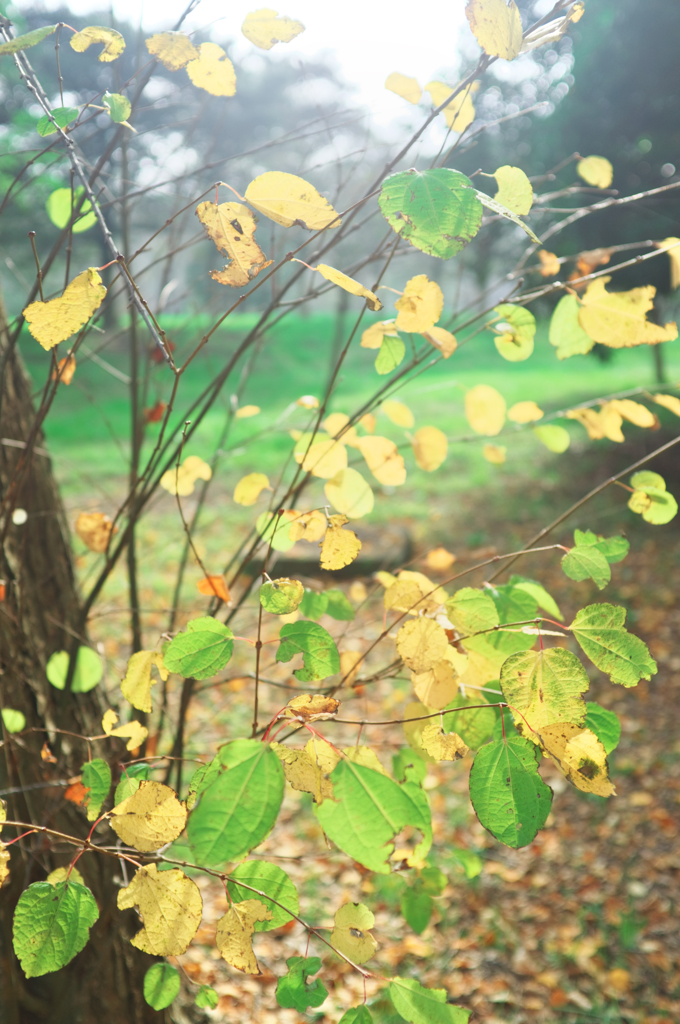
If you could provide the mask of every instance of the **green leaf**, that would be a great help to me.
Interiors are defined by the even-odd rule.
[[[533,595],[524,589],[507,584],[488,589],[495,606],[501,626],[505,624],[524,623],[535,618],[537,614],[537,602]],[[470,641],[464,641],[465,645],[486,654],[488,650],[507,655],[531,648],[536,643],[536,636],[522,632],[522,626],[515,626],[509,631],[498,630]]]
[[[93,821],[97,819],[103,803],[108,795],[111,785],[112,779],[110,767],[106,761],[98,758],[84,764],[82,768],[82,785],[88,788],[90,792],[85,799],[87,810],[87,821]]]
[[[607,538],[595,534],[591,531],[581,531],[577,529],[574,532],[574,541],[577,546],[594,546],[601,552],[610,564],[620,562],[627,556],[630,546],[629,540],[622,536],[618,536]]]
[[[424,838],[413,853],[420,858],[425,857],[431,845],[432,833],[430,810],[426,795],[415,783],[409,782],[399,785],[387,776],[352,761],[341,761],[330,775],[335,798],[315,806],[314,812],[326,834],[343,851],[369,869],[385,874],[390,870],[388,859],[394,848],[392,840],[407,824],[421,831]]]
[[[564,723],[583,726],[587,709],[581,695],[589,689],[590,681],[579,659],[571,651],[555,647],[536,651],[518,652],[507,659],[501,668],[500,683],[518,731],[528,736],[531,729],[540,734],[542,727]]]
[[[144,999],[153,1009],[159,1011],[171,1005],[174,1000],[179,993],[181,985],[180,975],[176,968],[165,962],[156,962],[145,972],[143,987]]]
[[[150,774],[150,769],[148,764],[131,764],[128,766],[124,765],[122,774],[114,795],[114,806],[116,806],[139,789],[141,781],[148,781]]]
[[[496,714],[494,708],[474,705],[482,705],[487,698],[479,694],[463,698],[460,693],[444,710],[454,707],[464,709],[451,713],[446,713],[444,720],[447,731],[457,733],[471,750],[476,750],[491,736],[496,720]],[[468,711],[465,705],[473,705]]]
[[[549,330],[549,341],[556,349],[556,357],[561,360],[577,355],[586,354],[593,348],[594,340],[584,331],[579,322],[578,317],[580,306],[578,298],[574,295],[566,295],[558,302],[551,319]]]
[[[169,671],[176,672],[186,678],[205,679],[214,675],[226,666],[233,654],[233,634],[230,628],[211,617],[203,617],[189,621],[186,632],[179,633],[171,642],[163,654],[164,665]]]
[[[316,621],[326,612],[328,604],[328,597],[326,592],[317,592],[306,588],[300,606],[300,612],[305,618]]]
[[[276,990],[276,998],[279,1005],[284,1008],[296,1009],[303,1014],[309,1006],[316,1007],[321,1005],[328,996],[328,991],[318,978],[312,984],[307,983],[306,979],[320,970],[322,965],[320,958],[316,957],[299,957],[295,956],[287,959],[288,973],[279,978]]]
[[[569,433],[564,427],[553,424],[546,424],[533,427],[533,432],[549,451],[560,454],[569,448],[571,439]]]
[[[195,1005],[200,1008],[216,1009],[219,1002],[219,995],[214,989],[206,985],[201,985],[195,999]]]
[[[251,738],[245,738],[241,737],[230,741],[220,746],[217,756],[214,760],[218,760],[221,765],[226,768],[232,768],[238,765],[256,755],[261,748],[261,741]]]
[[[248,757],[218,776],[201,795],[200,801],[190,814],[187,831],[189,841],[194,851],[196,862],[209,867],[223,867],[226,863],[243,857],[263,841],[275,824],[284,793],[284,776],[280,761],[267,744],[257,743],[258,749]]]
[[[227,889],[232,900],[237,903],[250,899],[259,899],[272,913],[271,919],[266,921],[256,921],[253,926],[256,932],[279,928],[293,919],[291,915],[299,913],[299,901],[297,889],[287,874],[278,865],[258,860],[252,860],[239,864],[230,874],[230,878],[227,882]],[[258,890],[258,894],[240,886],[237,882],[242,882]],[[281,903],[290,913],[276,904]],[[271,903],[272,898],[278,903]]]
[[[492,628],[499,623],[498,611],[489,591],[472,588],[463,588],[454,593],[445,603],[445,611],[448,618],[460,634],[465,636]]]
[[[446,875],[436,866],[427,864],[420,872],[419,880],[425,892],[433,896],[440,896],[448,883]]]
[[[98,918],[99,913],[95,899],[89,888],[72,881],[64,881],[53,885],[48,882],[37,882],[30,885],[20,896],[14,913],[13,932],[13,943],[15,952],[27,977],[37,977],[57,970],[69,963],[88,941],[89,930]]]
[[[73,211],[77,206],[80,198],[84,192],[84,188],[80,186],[73,190],[73,196],[70,188],[59,188],[52,192],[46,201],[46,210],[51,221],[58,228],[63,229],[70,223]],[[90,202],[87,198],[82,204],[77,218],[72,226],[73,233],[79,233],[89,230],[97,221]]]
[[[551,616],[561,621],[563,620],[563,616],[558,606],[553,598],[538,581],[515,574],[510,579],[509,583],[512,586],[525,591],[533,597],[539,607],[545,611]]]
[[[103,667],[101,659],[95,651],[88,647],[82,646],[77,650],[76,665],[71,687],[72,692],[87,692],[96,687],[103,675]],[[69,664],[69,655],[67,651],[60,651],[53,653],[46,665],[46,676],[49,681],[56,689],[63,690],[65,686]]]
[[[542,244],[540,239],[526,223],[516,214],[503,205],[479,190],[475,190],[478,198],[482,204],[493,212],[512,222],[523,229],[533,242],[538,244]]]
[[[594,546],[576,546],[563,556],[561,563],[564,573],[570,578],[577,581],[592,579],[600,590],[604,588],[611,579],[611,571],[608,562],[603,553]]]
[[[434,905],[432,897],[419,886],[414,886],[406,889],[402,895],[401,902],[401,913],[413,931],[420,935],[428,925]]]
[[[427,773],[427,764],[411,747],[406,748],[401,748],[397,753],[392,756],[392,764],[393,774],[396,780],[400,782],[405,781],[411,781],[421,785]]]
[[[499,841],[514,849],[529,845],[545,822],[551,808],[552,792],[538,773],[539,752],[533,743],[516,734],[509,734],[505,740],[496,740],[482,747],[476,755],[470,774],[469,786],[472,805],[482,825]]]
[[[8,733],[19,733],[26,727],[26,719],[23,713],[18,710],[10,708],[3,708],[1,713],[4,726]]]
[[[603,603],[588,606],[578,611],[570,628],[583,651],[598,668],[609,675],[612,682],[628,687],[636,685],[641,678],[648,680],[657,672],[657,666],[643,640],[625,630],[626,610],[619,606]]]
[[[536,323],[534,315],[524,307],[512,304],[501,304],[493,310],[502,320],[493,325],[494,330],[510,337],[496,336],[495,341],[496,348],[504,359],[514,362],[523,361],[532,355],[534,348],[534,339],[536,331]]]
[[[259,597],[262,607],[268,612],[279,615],[286,615],[295,611],[303,600],[305,592],[302,584],[297,580],[286,578],[280,578],[263,584],[260,589]]]
[[[383,335],[381,346],[375,361],[375,368],[378,374],[383,375],[391,372],[399,366],[405,355],[405,344],[399,336]]]
[[[37,121],[36,128],[39,134],[43,137],[48,136],[57,132],[57,128],[54,123],[55,121],[59,128],[64,128],[78,117],[80,110],[76,107],[71,107],[63,106],[52,109],[51,113],[53,120],[46,114]],[[70,188],[68,191],[70,197]]]
[[[326,614],[339,621],[352,621],[355,617],[354,608],[343,591],[335,589],[332,589],[325,592],[328,602]]]
[[[593,732],[603,745],[607,756],[615,749],[619,742],[621,734],[621,722],[616,714],[594,702],[586,702],[587,713],[584,725]]]
[[[653,525],[663,525],[671,521],[676,515],[678,511],[677,502],[673,495],[666,491],[649,486],[635,491],[628,502],[628,507],[633,511],[641,514],[643,519]]]
[[[0,44],[0,55],[5,54],[12,54],[36,45],[49,35],[55,32],[57,24],[40,27],[25,34]]]
[[[466,1024],[472,1011],[447,1003],[445,989],[429,989],[422,986],[414,979],[397,977],[390,983],[389,994],[397,1011],[410,1024]]]
[[[282,627],[279,634],[281,642],[276,655],[276,662],[288,662],[297,654],[302,653],[304,667],[293,672],[298,681],[307,682],[322,680],[340,671],[340,658],[335,642],[329,633],[321,626],[316,623],[303,620],[298,622],[286,624]]]
[[[482,217],[482,204],[469,178],[447,167],[422,171],[412,169],[392,175],[383,182],[379,203],[382,213],[392,228],[415,247],[433,256],[449,259],[462,249],[478,232]]]
[[[373,1024],[373,1018],[367,1006],[363,1005],[358,1007],[349,1009],[340,1020],[338,1024]]]
[[[661,491],[666,491],[666,483],[664,479],[660,474],[647,470],[643,470],[635,473],[630,479],[630,484],[633,488],[645,490],[648,486]]]
[[[117,123],[126,122],[131,113],[131,103],[125,96],[115,93],[112,94],[107,91],[103,94],[102,101],[103,105],[107,107],[112,121]]]
[[[187,798],[187,810],[192,810],[201,794],[219,775],[223,771],[224,767],[218,754],[211,761],[200,766],[193,774],[190,780]]]
[[[477,853],[462,848],[452,847],[448,851],[452,858],[457,862],[464,872],[467,879],[471,879],[478,876],[483,871],[483,862]]]
[[[279,517],[275,512],[264,512],[256,519],[256,530],[266,544],[271,544],[272,550],[280,552],[287,552],[296,542],[290,538],[290,532],[291,522]]]

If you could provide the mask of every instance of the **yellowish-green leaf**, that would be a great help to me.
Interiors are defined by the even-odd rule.
[[[330,937],[330,942],[333,947],[346,956],[354,963],[363,964],[373,956],[377,948],[377,943],[370,930],[375,924],[374,914],[362,903],[346,903],[336,911],[334,918],[334,927]]]
[[[52,885],[56,885],[60,882],[69,881],[75,882],[82,885],[86,885],[83,877],[76,867],[59,867],[50,872],[45,880]]]
[[[144,925],[131,940],[133,946],[154,956],[176,956],[185,952],[199,927],[202,915],[202,899],[198,886],[181,871],[176,869],[158,872],[156,864],[150,864],[138,869],[129,885],[119,891],[117,901],[118,909],[123,910],[137,906]]]
[[[399,336],[394,336],[387,334],[383,337],[380,349],[375,361],[375,367],[378,374],[384,375],[390,373],[400,365],[405,355],[405,347],[404,343]]]
[[[421,735],[422,745],[429,755],[437,761],[454,761],[463,757],[469,752],[469,748],[457,733],[443,733],[440,720],[434,719],[425,725]]]
[[[545,447],[555,453],[562,453],[568,449],[570,444],[570,436],[568,432],[564,427],[554,424],[546,424],[534,428],[533,432]]]
[[[233,499],[235,503],[245,506],[251,506],[255,504],[263,490],[271,488],[269,480],[265,474],[259,473],[250,473],[241,479],[237,484],[234,492]]]
[[[354,532],[342,528],[348,520],[345,515],[331,515],[329,519],[330,523],[323,540],[321,547],[320,563],[322,568],[329,570],[338,570],[351,563],[357,558],[362,546],[361,542]]]
[[[179,467],[174,467],[163,474],[160,480],[160,486],[172,495],[187,496],[193,493],[196,482],[200,479],[206,481],[210,480],[212,476],[212,470],[208,463],[197,456],[187,456]]]
[[[580,177],[589,184],[596,187],[606,189],[611,185],[613,178],[613,167],[610,161],[604,157],[596,156],[590,156],[581,159],[577,164],[576,169]]]
[[[33,336],[45,350],[50,350],[61,342],[66,340],[83,327],[101,304],[107,292],[99,274],[95,268],[88,268],[71,281],[61,296],[46,302],[37,301],[24,308],[23,315]]]
[[[609,778],[606,754],[603,744],[591,730],[577,725],[563,723],[544,727],[538,735],[543,752],[555,763],[565,776],[581,791],[607,797],[615,793],[615,789]]]
[[[436,621],[422,616],[404,623],[399,630],[396,641],[398,653],[406,665],[413,671],[419,673],[427,671],[444,658],[448,647],[448,638],[443,628]]]
[[[382,303],[374,293],[357,281],[338,270],[326,264],[319,264],[315,269],[326,279],[349,293],[366,299],[368,308],[374,312],[379,311],[382,307]]]
[[[388,486],[398,486],[404,483],[407,475],[403,458],[399,453],[396,444],[387,438],[377,435],[360,437],[358,447],[374,477],[382,484]]]
[[[250,183],[245,194],[246,200],[260,212],[277,223],[287,227],[297,225],[313,231],[330,227],[335,228],[340,227],[341,221],[331,204],[309,183],[301,177],[289,173],[272,171],[261,174]]]
[[[309,749],[309,742],[305,749],[294,749],[273,741],[270,746],[282,763],[286,779],[295,790],[310,793],[316,803],[333,797],[333,788],[326,776],[333,768],[339,759],[337,756],[330,768],[322,764],[314,752]]]
[[[253,44],[263,50],[269,50],[278,42],[289,42],[304,31],[305,27],[302,23],[284,15],[279,16],[277,11],[270,9],[264,8],[248,14],[241,27],[242,34]]]
[[[418,104],[422,95],[421,87],[416,79],[397,72],[392,72],[387,78],[385,82],[385,88],[395,93],[409,102],[413,104]]]
[[[151,674],[152,666],[156,666],[161,679],[166,680],[169,674],[164,666],[162,653],[155,651],[140,651],[131,656],[128,663],[125,677],[121,684],[122,693],[132,706],[141,711],[148,713],[152,713],[151,687],[157,683]]]
[[[324,489],[327,499],[336,511],[345,515],[350,519],[360,518],[370,513],[374,506],[374,494],[369,484],[359,472],[351,467],[341,470],[326,482]]]
[[[473,33],[482,49],[490,56],[496,56],[508,60],[514,60],[520,52],[523,36],[520,13],[514,0],[508,5],[506,0],[468,0],[465,11]]]
[[[185,803],[179,801],[174,791],[169,787],[155,781],[142,781],[138,790],[110,811],[110,824],[119,837],[127,844],[142,852],[151,852],[178,838],[186,825],[187,813]]]
[[[635,288],[626,292],[607,293],[606,285],[611,279],[610,275],[592,281],[583,297],[578,319],[581,326],[594,341],[612,348],[630,347],[645,344],[653,344],[674,340],[678,335],[676,324],[670,321],[662,326],[646,320],[646,313],[652,309],[656,288],[651,285]]]
[[[419,700],[428,707],[437,710],[443,709],[455,699],[459,689],[459,680],[458,669],[464,669],[467,663],[467,656],[459,654],[453,648],[449,648],[444,658],[424,673],[412,673],[411,677],[415,693]],[[457,665],[452,664],[455,656]]]
[[[585,354],[591,350],[595,341],[584,330],[579,321],[580,304],[578,298],[574,295],[566,295],[558,302],[551,319],[549,331],[549,338],[551,345],[555,346],[557,359],[563,360],[575,355]]]
[[[502,356],[509,361],[522,361],[530,357],[534,348],[534,338],[536,330],[536,322],[533,314],[522,306],[511,304],[501,304],[493,310],[502,320],[494,325],[494,329],[499,333],[494,340],[497,349]]]
[[[273,912],[259,899],[248,899],[238,903],[234,903],[220,919],[217,924],[216,944],[223,959],[232,966],[246,974],[257,975],[261,974],[252,946],[252,939],[255,928],[255,923],[271,920]]]
[[[34,30],[3,42],[0,46],[0,55],[5,54],[12,54],[35,46],[45,38],[55,32],[57,25],[46,25]]]
[[[416,422],[413,414],[409,407],[403,403],[395,400],[388,399],[382,403],[381,409],[395,425],[408,429],[412,428]]]
[[[425,471],[432,472],[439,468],[446,459],[448,448],[448,442],[446,436],[439,428],[432,426],[423,426],[417,431],[412,439],[412,444],[416,461],[419,467]]]
[[[511,710],[518,732],[537,743],[536,733],[542,733],[543,727],[566,723],[580,727],[584,725],[587,708],[582,696],[589,688],[590,683],[584,668],[578,658],[568,650],[560,648],[549,648],[538,651],[521,651],[510,656],[503,665],[500,678],[503,695]]]
[[[195,86],[215,96],[233,96],[236,92],[236,77],[233,65],[223,49],[215,43],[205,42],[198,47],[198,58],[190,61],[186,64],[186,70],[189,77]]]
[[[256,218],[246,205],[232,202],[218,204],[211,202],[203,202],[197,207],[196,212],[207,233],[221,253],[229,256],[229,263],[220,271],[211,271],[210,276],[220,283],[234,287],[246,287],[257,275],[263,269],[270,265],[273,261],[267,259],[254,238],[257,222]]]
[[[533,190],[530,182],[524,171],[517,167],[505,165],[498,168],[494,173],[498,186],[498,190],[495,195],[495,200],[514,213],[520,215],[526,215],[531,209],[533,202]]]
[[[470,389],[465,396],[465,414],[471,428],[477,433],[487,436],[495,436],[500,432],[505,422],[506,414],[506,402],[500,393],[494,388],[488,385],[480,384]]]
[[[110,62],[115,60],[123,53],[126,44],[123,35],[112,28],[100,26],[89,26],[74,34],[70,40],[71,48],[78,52],[84,52],[93,44],[103,43],[104,47],[97,57],[100,62]]]
[[[156,57],[169,71],[177,71],[184,67],[191,61],[199,58],[199,51],[185,33],[169,31],[152,35],[146,41],[146,48],[151,55]]]
[[[508,411],[507,416],[512,421],[521,424],[531,423],[541,419],[545,415],[535,401],[522,401],[514,404]]]
[[[438,284],[429,280],[426,275],[422,274],[412,278],[407,282],[403,294],[395,303],[398,313],[395,324],[396,329],[413,333],[422,333],[429,330],[435,325],[441,314],[444,300],[442,292]]]
[[[474,121],[475,110],[471,94],[476,91],[478,83],[467,87],[450,101],[442,111],[450,130],[461,133]],[[433,105],[438,108],[454,90],[454,87],[435,80],[428,83],[424,88],[430,93]]]

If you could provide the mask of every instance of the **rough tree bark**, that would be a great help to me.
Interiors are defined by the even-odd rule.
[[[66,648],[78,625],[79,601],[64,510],[41,432],[35,439],[36,448],[30,460],[25,460],[25,446],[35,422],[31,383],[16,351],[10,351],[6,313],[0,296],[0,353],[2,409],[0,415],[0,501],[11,496],[22,461],[27,464],[12,504],[28,512],[25,525],[8,525],[0,554],[0,578],[5,581],[6,597],[0,604],[0,705],[23,711],[29,727],[44,730],[13,737],[3,729],[0,757],[0,790],[7,802],[7,818],[45,825],[73,835],[85,836],[87,825],[83,811],[64,799],[64,787],[44,786],[45,781],[78,775],[88,752],[85,742],[52,732],[54,727],[86,735],[101,734],[101,718],[106,706],[99,688],[82,695],[60,692],[47,683],[45,665],[53,651]],[[128,939],[140,927],[133,910],[121,915],[116,906],[121,870],[118,859],[92,854],[83,855],[77,864],[101,911],[86,948],[63,970],[27,981],[12,950],[11,932],[13,909],[24,888],[72,859],[74,847],[49,848],[40,836],[30,835],[11,848],[10,878],[0,892],[0,1018],[3,1024],[119,1024],[149,1024],[166,1019],[165,1012],[155,1012],[143,1001],[142,978],[153,959],[136,951]],[[47,739],[57,763],[41,759],[41,747]],[[5,829],[5,840],[16,836],[16,830]],[[0,532],[9,512],[2,510]]]

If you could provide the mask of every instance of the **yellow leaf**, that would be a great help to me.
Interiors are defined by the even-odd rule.
[[[373,749],[364,745],[358,745],[356,746],[343,748],[343,753],[349,761],[369,768],[389,778],[389,774],[385,769]]]
[[[74,526],[77,534],[90,550],[100,553],[106,551],[110,541],[111,534],[118,532],[118,528],[114,526],[108,515],[99,512],[93,513],[83,513],[79,514]]]
[[[635,425],[644,428],[654,428],[657,424],[657,418],[648,408],[641,404],[628,399],[616,399],[609,402],[608,406],[614,408],[622,417]]]
[[[675,290],[680,284],[680,238],[676,237],[669,237],[655,244],[656,248],[662,249],[668,252],[670,263],[670,278],[671,290]]]
[[[416,695],[421,702],[436,710],[440,710],[446,707],[457,695],[459,688],[459,678],[447,650],[447,656],[423,673],[417,673],[413,672],[411,677]]]
[[[374,506],[374,494],[369,484],[357,470],[349,467],[342,470],[326,482],[324,489],[327,498],[336,511],[345,515],[350,519],[360,518],[370,513]]]
[[[76,360],[74,356],[70,355],[59,360],[56,369],[52,371],[51,380],[56,380],[67,386],[70,385],[75,373],[76,367]]]
[[[375,431],[377,421],[375,416],[371,413],[367,413],[359,419],[359,424],[365,429],[368,434],[373,434]]]
[[[314,409],[319,408],[319,400],[314,396],[309,395],[305,395],[300,397],[296,402],[297,405],[303,408],[310,409]]]
[[[535,401],[523,401],[514,404],[507,413],[508,419],[519,424],[525,424],[539,420],[544,416],[544,412],[540,408]]]
[[[540,272],[543,277],[556,276],[560,271],[561,264],[558,258],[554,253],[541,249],[538,254],[541,264]]]
[[[367,436],[359,438],[359,449],[374,477],[381,483],[388,486],[398,486],[404,483],[406,476],[406,471],[403,457],[399,454],[395,443],[382,436]]]
[[[273,741],[270,747],[281,761],[286,779],[296,791],[310,793],[316,803],[321,803],[324,799],[333,799],[333,787],[331,781],[324,776],[333,769],[320,766],[318,758],[307,749],[294,749]]]
[[[172,789],[156,781],[142,781],[138,790],[111,810],[109,817],[111,826],[123,842],[142,852],[151,852],[178,838],[186,825],[187,813],[184,802],[180,802]]]
[[[432,472],[439,468],[446,458],[448,449],[448,442],[446,436],[440,429],[433,426],[424,426],[417,430],[412,440],[413,449],[418,466],[425,471]]]
[[[434,347],[440,351],[444,359],[448,359],[457,348],[457,341],[454,335],[442,327],[434,326],[423,333],[423,337]]]
[[[133,946],[155,956],[176,956],[185,952],[197,931],[202,917],[202,899],[198,886],[181,871],[177,869],[158,871],[155,863],[138,869],[129,885],[119,891],[117,899],[118,909],[123,910],[138,907],[144,926],[131,940]],[[142,787],[148,784],[141,782]]]
[[[428,568],[435,572],[445,572],[456,562],[456,556],[440,545],[436,548],[429,551],[426,557],[425,562]]]
[[[379,571],[374,574],[374,578],[385,588],[387,588],[396,582],[397,577],[386,571]]]
[[[382,303],[375,294],[360,283],[336,269],[326,264],[319,264],[315,269],[325,278],[349,293],[366,299],[368,308],[372,311],[379,311],[382,307]]]
[[[416,79],[397,72],[392,72],[387,78],[385,82],[385,88],[395,93],[409,102],[413,104],[418,104],[422,95],[421,87]]]
[[[588,436],[592,439],[600,439],[605,437],[604,427],[601,420],[600,414],[593,409],[589,408],[570,409],[566,414],[567,418],[575,420],[581,423],[588,432]]]
[[[439,285],[429,280],[426,275],[422,274],[412,278],[407,282],[402,296],[395,302],[395,306],[399,312],[395,324],[396,329],[412,333],[420,333],[430,330],[440,317],[443,307],[444,297]]]
[[[488,436],[495,436],[500,432],[504,424],[506,415],[506,402],[500,393],[494,388],[488,385],[480,384],[470,389],[465,396],[465,414],[471,428],[477,433]]]
[[[37,301],[30,304],[24,309],[23,314],[30,332],[45,350],[50,350],[61,342],[66,340],[83,327],[101,304],[107,292],[99,274],[95,268],[88,268],[72,280],[61,296],[46,302]]]
[[[282,711],[283,716],[305,721],[329,720],[335,716],[340,706],[340,701],[335,698],[321,694],[312,694],[306,693],[291,699]]]
[[[408,580],[416,582],[420,588],[423,595],[427,595],[428,600],[430,599],[434,600],[437,606],[444,603],[448,597],[448,593],[443,587],[435,585],[427,576],[420,572],[411,570],[401,570],[397,577],[399,581]]]
[[[437,761],[454,761],[463,757],[469,752],[469,748],[457,733],[443,733],[440,722],[435,719],[426,724],[421,737],[422,744],[427,753]]]
[[[346,903],[335,913],[333,930],[330,937],[330,943],[337,950],[349,958],[353,963],[362,964],[371,958],[377,949],[377,942],[369,930],[375,925],[375,919],[373,913],[364,905],[360,903]]]
[[[342,442],[330,439],[315,442],[309,449],[302,463],[302,471],[309,472],[314,476],[324,479],[330,479],[346,468],[348,460],[346,448]]]
[[[146,40],[146,47],[149,53],[157,58],[169,71],[177,71],[184,67],[192,60],[198,59],[200,53],[187,35],[181,32],[169,32],[155,34]]]
[[[369,349],[378,349],[382,346],[383,336],[398,337],[398,333],[395,327],[395,321],[393,319],[375,323],[364,331],[361,338],[360,346]]]
[[[520,13],[514,0],[508,5],[505,0],[468,0],[465,11],[473,33],[482,49],[490,56],[496,56],[511,61],[517,57],[521,49],[523,36]]]
[[[653,396],[656,403],[668,409],[677,416],[680,416],[680,397],[662,394],[657,394]]]
[[[494,173],[498,186],[498,190],[494,197],[496,201],[514,213],[520,215],[526,215],[530,210],[533,204],[533,190],[530,182],[524,171],[514,166],[505,165],[498,168]]]
[[[603,157],[597,156],[589,156],[580,160],[577,164],[576,169],[580,177],[589,184],[596,187],[606,189],[611,185],[613,178],[613,167],[609,160]]]
[[[293,519],[289,528],[289,536],[292,541],[304,540],[310,543],[318,541],[324,536],[327,526],[326,518],[323,512],[319,510],[314,510],[308,513],[296,514],[296,519]]]
[[[236,77],[233,65],[222,48],[214,43],[206,42],[199,45],[198,50],[198,58],[190,61],[186,65],[187,74],[195,86],[215,96],[233,96],[236,92]]]
[[[220,283],[234,287],[245,288],[260,272],[274,261],[267,259],[254,238],[257,220],[246,205],[233,202],[218,204],[211,202],[203,202],[196,207],[196,212],[207,233],[221,253],[229,256],[229,263],[220,271],[211,271],[210,276]]]
[[[604,746],[593,732],[580,726],[566,723],[546,726],[538,733],[540,745],[545,754],[552,759],[563,773],[579,790],[605,797],[615,794],[615,789],[608,776],[608,768]]]
[[[160,479],[160,486],[170,493],[182,496],[187,496],[193,493],[196,482],[199,478],[207,482],[212,476],[212,468],[198,456],[187,456],[179,467],[174,467],[166,471]]]
[[[404,403],[394,400],[387,400],[382,403],[381,409],[395,425],[408,429],[412,428],[416,422],[413,413]]]
[[[148,729],[142,725],[139,721],[133,719],[126,724],[114,728],[115,724],[118,720],[118,716],[115,711],[109,709],[105,713],[102,720],[102,727],[106,735],[129,739],[125,747],[129,750],[134,750],[141,746],[148,735]]]
[[[305,26],[300,22],[285,16],[279,16],[277,11],[265,8],[248,14],[242,24],[241,31],[248,40],[261,49],[269,50],[278,42],[289,42],[305,30]]]
[[[100,62],[110,62],[117,59],[123,52],[126,44],[123,36],[114,29],[101,26],[89,26],[74,34],[70,40],[71,48],[78,52],[84,52],[91,44],[103,43],[104,47],[97,57]]]
[[[320,564],[322,568],[330,570],[338,570],[351,563],[357,558],[362,546],[361,542],[354,532],[342,528],[347,521],[346,515],[331,515],[329,519],[330,523],[321,546]]]
[[[623,418],[612,402],[602,405],[599,414],[600,424],[605,437],[613,441],[622,443],[625,439],[621,429]]]
[[[10,874],[9,870],[10,854],[8,848],[4,843],[0,842],[0,888],[5,882]]]
[[[502,465],[506,460],[507,448],[504,446],[500,446],[492,444],[487,444],[483,446],[482,453],[484,458],[489,462],[495,465]]]
[[[678,335],[676,324],[672,321],[663,326],[652,323],[646,319],[646,314],[653,306],[653,299],[657,289],[651,285],[635,288],[627,292],[608,293],[605,285],[612,279],[609,275],[592,281],[582,299],[578,317],[580,325],[594,341],[615,348],[628,347],[674,340]]]
[[[343,685],[350,687],[352,686],[358,674],[360,666],[363,662],[363,655],[358,651],[345,651],[340,654],[340,673],[343,680]],[[362,603],[366,599],[365,586],[363,597],[356,593],[357,584],[364,586],[358,581],[355,582],[350,589],[350,597],[358,603]]]
[[[304,749],[319,768],[323,774],[330,774],[342,758],[335,747],[318,735],[312,735],[306,744]]]
[[[247,974],[256,975],[261,974],[252,946],[252,939],[256,922],[271,920],[273,911],[258,899],[248,899],[232,905],[217,923],[216,944],[223,959],[235,968]]]
[[[430,612],[435,610],[441,602],[433,600],[431,596],[425,598],[425,593],[429,593],[433,588],[429,585],[425,590],[420,586],[418,581],[411,579],[399,579],[386,588],[383,599],[385,609],[411,614],[417,617],[421,610]]]
[[[448,126],[451,130],[460,133],[464,131],[474,121],[475,110],[471,94],[476,91],[477,83],[475,83],[458,94],[442,111]],[[427,84],[425,88],[431,95],[433,106],[439,107],[454,90],[452,86],[435,80]]]
[[[60,882],[69,880],[82,885],[86,884],[83,877],[76,867],[69,868],[65,867],[60,867],[50,872],[45,880],[52,885],[56,885]]]
[[[237,484],[234,493],[233,498],[234,502],[244,506],[250,506],[255,504],[264,489],[271,489],[268,478],[265,474],[259,473],[251,473],[242,478]]]
[[[407,666],[414,672],[420,673],[428,670],[444,658],[448,645],[448,639],[443,628],[436,621],[421,616],[405,623],[398,632],[396,642],[399,655]]]
[[[151,676],[152,665],[155,665],[162,680],[167,679],[169,674],[163,663],[162,653],[154,651],[141,651],[132,655],[128,662],[126,674],[121,684],[122,693],[132,706],[141,711],[152,713],[151,688],[158,681]]]
[[[254,405],[246,405],[237,409],[235,416],[237,419],[250,418],[261,413],[261,407]]]
[[[433,709],[417,701],[406,705],[403,712],[403,723],[402,727],[406,738],[409,744],[413,749],[418,751],[423,760],[430,764],[436,763],[434,758],[429,755],[422,745],[421,739],[424,728],[428,723],[428,719],[420,717],[433,714]],[[412,722],[407,719],[420,719]]]
[[[313,231],[330,227],[335,228],[340,227],[341,221],[331,204],[309,183],[301,177],[285,172],[265,172],[253,180],[249,185],[245,194],[246,200],[260,212],[277,223],[287,227],[297,225]]]
[[[324,420],[322,424],[325,430],[331,438],[335,438],[345,428],[349,422],[349,418],[345,413],[336,412],[328,415]],[[354,438],[356,434],[352,427],[344,431],[342,438],[342,442],[346,444],[349,443],[348,436]]]

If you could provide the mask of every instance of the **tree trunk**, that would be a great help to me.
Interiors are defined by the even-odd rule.
[[[7,506],[25,509],[29,517],[23,526],[9,522],[0,556],[0,577],[5,583],[5,598],[0,605],[0,705],[22,711],[32,731],[13,738],[4,728],[0,753],[0,793],[7,801],[7,818],[41,825],[84,838],[90,827],[81,808],[64,800],[64,787],[44,784],[79,774],[88,754],[86,742],[54,732],[55,727],[84,735],[101,734],[101,718],[107,702],[99,687],[83,695],[58,691],[47,682],[45,664],[54,651],[67,648],[77,629],[79,607],[67,523],[41,432],[35,439],[36,447],[16,489],[17,472],[26,458],[25,446],[35,422],[30,380],[16,352],[10,352],[6,315],[0,296],[0,364],[3,368],[0,423],[0,499],[11,498]],[[32,882],[43,880],[53,868],[70,863],[75,851],[71,845],[53,846],[41,835],[30,835],[11,847],[10,877],[0,892],[0,1018],[3,1024],[119,1024],[144,1024],[166,1020],[165,1013],[152,1010],[143,1000],[142,977],[153,960],[130,945],[129,938],[140,927],[134,911],[118,912],[115,901],[122,880],[119,860],[88,852],[77,864],[101,911],[87,946],[62,971],[26,980],[11,947],[12,912],[22,891]],[[41,748],[47,740],[57,763],[42,759]],[[8,841],[19,833],[8,827],[2,838]],[[0,529],[8,512],[2,509]],[[114,753],[102,746],[100,754]]]

